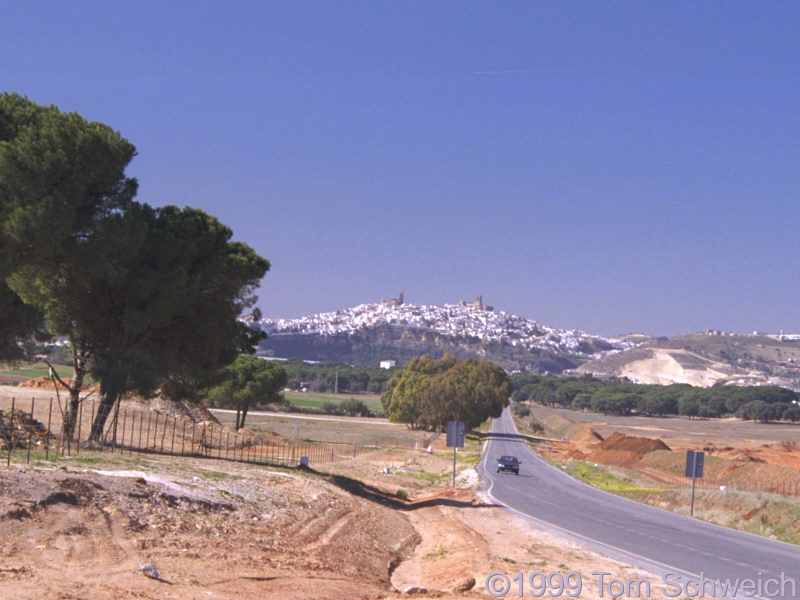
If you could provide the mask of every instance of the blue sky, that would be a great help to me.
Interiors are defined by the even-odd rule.
[[[638,331],[668,335],[710,328],[737,331],[800,332],[800,2],[770,2],[119,2],[7,2],[0,4],[0,78],[3,88],[113,126],[138,147],[139,154],[128,169],[140,182],[139,199],[154,205],[193,205],[214,214],[273,264],[260,289],[260,305],[265,316],[290,317],[331,310],[405,293],[408,302],[440,304],[483,295],[486,303],[548,324],[610,334]]]

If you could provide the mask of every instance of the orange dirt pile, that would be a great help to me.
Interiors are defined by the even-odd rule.
[[[662,440],[658,439],[630,436],[617,432],[615,432],[601,443],[600,447],[605,450],[618,450],[634,452],[639,455],[643,455],[658,450],[671,450]]]
[[[603,440],[602,436],[592,429],[586,426],[581,432],[571,437],[570,441],[576,444],[594,444]]]
[[[637,462],[646,454],[659,450],[671,450],[661,439],[645,438],[625,435],[619,432],[615,432],[600,443],[598,449],[587,455],[587,460],[612,465],[629,466]]]
[[[54,390],[54,382],[49,376],[42,376],[35,378],[29,379],[23,382],[19,383],[19,387],[23,387],[28,388],[44,390]],[[62,378],[63,383],[58,381],[56,383],[58,386],[59,391],[69,391],[68,385],[72,384],[71,378]],[[85,393],[94,392],[99,391],[99,385],[95,384],[90,385],[84,385],[81,392]]]
[[[54,382],[49,376],[42,376],[41,377],[33,378],[19,384],[19,387],[22,387],[38,389],[54,389]],[[64,391],[68,391],[68,388],[63,383],[57,382],[59,390]],[[71,386],[71,378],[64,378],[63,381]]]

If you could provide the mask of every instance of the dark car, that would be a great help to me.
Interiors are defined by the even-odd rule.
[[[520,463],[516,456],[505,455],[498,458],[497,472],[505,471],[509,471],[514,473],[515,475],[519,475],[519,467]]]

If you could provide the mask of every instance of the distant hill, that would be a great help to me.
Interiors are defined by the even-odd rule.
[[[581,331],[556,329],[525,318],[494,310],[479,303],[440,306],[409,304],[391,301],[363,305],[334,312],[287,320],[264,319],[259,323],[269,337],[260,344],[260,353],[267,355],[323,361],[337,360],[356,365],[375,366],[381,360],[395,360],[400,365],[426,352],[437,359],[447,352],[459,358],[473,357],[493,361],[509,371],[522,371],[559,373],[611,351],[618,352],[634,346],[631,342],[591,335]]]
[[[800,391],[800,336],[725,334],[719,331],[682,335],[670,338],[631,334],[610,338],[592,335],[579,330],[558,329],[483,305],[482,301],[440,306],[403,303],[402,298],[294,319],[263,319],[259,324],[269,336],[258,349],[262,355],[320,361],[342,361],[353,365],[374,366],[382,360],[395,360],[399,366],[424,353],[439,359],[446,351],[460,358],[472,357],[495,362],[508,371],[590,374],[603,378],[624,378],[643,383],[686,383],[699,386],[722,384],[751,385],[778,385]]]
[[[644,336],[636,347],[611,355],[605,355],[583,363],[576,369],[576,373],[589,373],[602,377],[626,377],[634,382],[663,384],[684,383],[701,386],[733,384],[740,385],[778,385],[800,391],[800,340],[795,336],[732,334],[710,332],[675,336],[669,339]]]

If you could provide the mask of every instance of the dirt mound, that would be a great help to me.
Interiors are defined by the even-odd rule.
[[[602,436],[594,430],[588,427],[584,427],[580,432],[570,438],[570,442],[581,444],[591,444],[603,441]]]
[[[18,384],[18,387],[22,387],[43,390],[54,390],[54,380],[47,376],[41,376],[36,378],[28,379]],[[68,386],[72,384],[72,378],[66,377],[56,381],[59,391],[69,391]],[[99,392],[99,384],[92,384],[90,385],[84,385],[81,390],[83,394],[87,394],[91,392]]]
[[[47,429],[42,423],[31,417],[30,414],[15,410],[12,415],[9,411],[5,413],[0,409],[0,448],[7,450],[10,448],[27,448],[29,443],[34,447],[40,444],[42,439],[47,437],[48,433]]]
[[[624,451],[631,452],[641,456],[657,450],[672,450],[663,441],[657,438],[646,438],[626,435],[619,432],[615,432],[600,444],[601,449],[606,450]]]
[[[0,549],[4,566],[0,571],[0,598],[137,598],[153,600],[169,597],[197,600],[201,598],[280,598],[284,600],[318,597],[322,589],[326,598],[384,597],[391,592],[390,565],[403,559],[420,539],[403,514],[366,499],[359,499],[327,483],[282,472],[265,473],[258,479],[232,479],[221,481],[200,478],[151,480],[151,473],[122,472],[113,477],[90,473],[28,470],[0,471]],[[140,564],[153,564],[170,586],[143,576]]]
[[[30,379],[19,384],[19,387],[38,389],[47,389],[54,390],[54,382],[49,376],[42,376]],[[61,391],[67,391],[70,389],[61,382],[56,382],[56,384]],[[72,383],[70,378],[64,378],[63,381],[69,385]]]
[[[211,423],[215,426],[220,426],[220,421],[201,403],[184,400],[174,400],[158,395],[152,398],[144,398],[135,394],[128,394],[122,399],[121,408],[124,409],[150,411],[151,410],[177,418],[181,418],[198,424]]]
[[[583,452],[579,450],[575,449],[567,452],[564,458],[568,459],[579,460],[585,460],[587,455]]]
[[[626,435],[615,431],[613,434],[601,442],[596,450],[587,455],[585,459],[598,463],[622,466],[630,466],[640,461],[643,456],[649,453],[661,450],[671,450],[661,439],[645,438]]]

